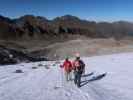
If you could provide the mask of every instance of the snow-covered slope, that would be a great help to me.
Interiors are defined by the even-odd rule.
[[[133,85],[132,87],[133,81],[133,77],[132,79],[133,73],[133,53],[127,53],[123,54],[119,54],[102,56],[98,56],[87,58],[83,58],[86,64],[86,74],[93,72],[97,74],[107,72],[107,75],[103,79],[95,81],[87,81],[85,80],[88,80],[91,76],[86,77],[82,77],[82,81],[85,81],[87,82],[82,83],[83,86],[81,88],[77,88],[74,84],[73,82],[65,82],[63,74],[63,69],[62,71],[59,67],[60,63],[58,62],[50,62],[26,63],[20,64],[18,65],[0,66],[0,100],[133,100]],[[24,73],[13,73],[18,69],[22,69]],[[37,67],[37,69],[33,69],[32,67]]]

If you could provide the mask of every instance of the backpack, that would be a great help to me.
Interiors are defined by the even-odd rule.
[[[84,71],[85,67],[85,65],[83,61],[81,60],[77,61],[75,61],[75,66],[77,71],[81,73]]]

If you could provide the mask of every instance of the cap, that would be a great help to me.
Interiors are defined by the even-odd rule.
[[[70,58],[67,56],[64,58],[67,60]]]

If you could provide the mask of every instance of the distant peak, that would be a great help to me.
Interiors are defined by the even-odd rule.
[[[38,16],[36,18],[43,21],[48,21],[48,19],[46,17]]]
[[[1,14],[0,16],[0,21],[3,21],[12,22],[12,20],[10,18],[2,16]]]
[[[59,17],[57,17],[53,20],[59,20],[57,19],[64,20],[78,20],[79,21],[81,19],[75,16],[69,15],[70,14]]]
[[[19,18],[22,18],[20,19],[31,18],[35,18],[35,16],[33,15],[25,15]]]
[[[40,16],[29,15],[25,15],[19,18],[20,19],[28,20],[33,19],[34,20],[35,19],[44,21],[48,21],[48,19],[44,17]]]
[[[61,17],[61,18],[65,20],[68,19],[73,19],[80,20],[78,17],[70,15],[65,15]]]

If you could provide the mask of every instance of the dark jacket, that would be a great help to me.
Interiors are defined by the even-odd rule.
[[[85,68],[85,65],[83,61],[81,60],[75,60],[73,63],[73,69],[79,73],[82,74]]]

